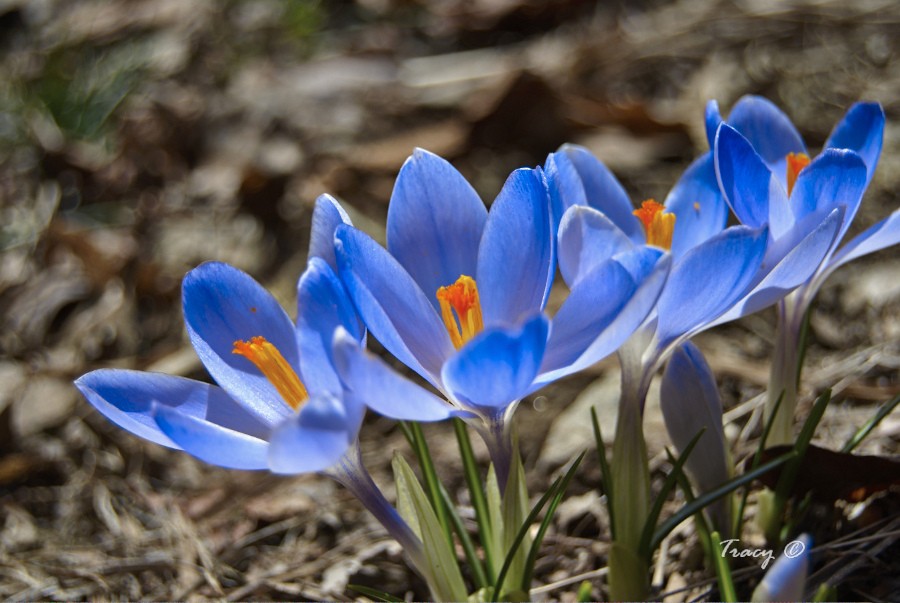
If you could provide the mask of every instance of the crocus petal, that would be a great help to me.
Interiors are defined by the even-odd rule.
[[[559,227],[559,267],[564,280],[570,288],[575,287],[579,281],[597,266],[617,254],[630,249],[635,245],[611,220],[598,210],[585,206],[572,206],[564,215]]]
[[[260,335],[277,348],[290,366],[298,367],[298,352],[293,330],[293,323],[272,295],[247,274],[226,264],[212,262],[203,264],[188,273],[183,280],[182,293],[185,321],[190,338],[199,357],[215,381],[232,397],[242,402],[249,411],[266,423],[273,424],[290,415],[292,411],[272,384],[249,360],[233,352],[234,341],[247,341]]]
[[[295,474],[322,471],[334,465],[346,453],[351,443],[357,438],[358,425],[349,425],[347,414],[341,399],[328,395],[318,395],[310,398],[296,416],[285,421],[276,428],[272,435],[268,452],[268,466],[274,473]]]
[[[334,344],[335,365],[349,391],[364,401],[367,406],[378,413],[398,420],[431,421],[440,421],[457,415],[456,411],[446,402],[399,374],[381,359],[362,348],[359,343],[346,333],[339,330],[335,337]]]
[[[336,232],[337,254],[341,277],[363,320],[373,335],[395,356],[408,366],[433,383],[438,383],[441,365],[454,351],[448,333],[437,313],[420,288],[393,256],[361,231],[345,226],[339,226]]]
[[[711,151],[694,161],[688,168],[669,194],[665,202],[666,211],[675,214],[676,219],[671,248],[672,255],[677,258],[693,247],[721,231],[725,227],[728,215],[728,207],[720,190],[716,175],[714,158]]]
[[[867,167],[867,185],[871,180],[881,154],[885,121],[884,111],[879,103],[855,103],[835,127],[826,143],[824,148],[844,148],[853,150],[861,156]]]
[[[542,170],[520,169],[512,173],[491,208],[478,253],[477,281],[485,326],[501,323],[516,324],[524,317],[540,312],[545,305],[555,271],[553,259],[555,232],[551,230],[550,201]]]
[[[539,313],[518,328],[485,330],[459,350],[444,366],[442,377],[445,384],[459,401],[473,408],[503,408],[518,400],[528,392],[541,364],[547,340],[549,320]]]
[[[566,144],[557,154],[560,160],[564,158],[569,160],[574,167],[583,185],[586,199],[588,205],[602,212],[632,240],[642,244],[645,239],[643,228],[633,213],[634,208],[625,190],[609,169],[584,147]]]
[[[676,349],[669,360],[662,379],[660,394],[660,403],[666,427],[672,441],[679,452],[683,452],[691,441],[701,430],[705,430],[686,462],[686,466],[702,492],[709,492],[731,478],[727,458],[722,418],[723,410],[715,379],[710,368],[699,349],[689,341]]]
[[[707,139],[710,150],[714,148],[715,137],[719,126],[723,121],[719,108],[717,100],[708,100],[705,110],[705,127]]]
[[[766,230],[739,226],[729,228],[689,251],[673,268],[658,303],[658,320],[656,337],[661,350],[671,342],[694,331],[726,311],[739,298],[755,276],[765,253],[767,238]]]
[[[268,442],[258,438],[202,420],[167,406],[153,404],[152,415],[160,430],[186,452],[208,463],[231,469],[260,470],[268,468],[267,456]]]
[[[358,342],[364,338],[365,331],[347,294],[343,285],[329,265],[321,258],[316,257],[311,259],[298,284],[297,340],[300,351],[300,376],[309,391],[339,393],[341,389],[340,381],[332,363],[331,350],[335,329],[343,326]]]
[[[334,271],[338,270],[334,250],[334,233],[338,225],[343,224],[352,225],[350,218],[335,198],[324,193],[316,201],[312,217],[312,224],[310,237],[309,258],[319,257],[328,263]]]
[[[788,543],[783,554],[779,556],[768,570],[760,583],[753,592],[751,597],[751,601],[797,601],[804,600],[804,594],[809,568],[809,551],[811,544],[811,539],[807,534],[803,534],[796,540]]]
[[[460,173],[442,158],[421,149],[417,149],[405,163],[398,176],[390,202],[387,221],[387,248],[418,284],[432,305],[438,310],[438,303],[434,296],[439,287],[454,283],[460,275],[475,276],[478,248],[487,217],[485,206],[471,186]]]
[[[181,413],[203,419],[262,438],[268,434],[270,427],[251,415],[221,389],[212,385],[184,378],[161,374],[119,369],[100,369],[80,377],[75,384],[88,401],[113,423],[141,437],[161,445],[178,448],[159,428],[150,413],[155,402],[176,409]]]
[[[829,265],[829,272],[846,263],[860,257],[900,243],[900,210],[895,210],[893,213],[857,236],[835,254]]]
[[[817,211],[832,209],[839,206],[845,206],[844,222],[837,236],[840,241],[855,216],[866,187],[866,167],[862,160],[855,152],[848,150],[826,149],[799,173],[791,195],[790,202],[797,220]]]
[[[806,153],[806,148],[800,135],[787,115],[773,103],[767,99],[757,96],[744,96],[735,105],[726,121],[747,139],[781,184],[786,190],[786,158],[789,153]]]
[[[769,169],[747,139],[724,122],[720,127],[715,142],[715,168],[721,190],[732,210],[743,224],[755,228],[770,224],[773,237],[777,237],[788,229],[791,219],[790,210],[785,190],[778,183]]]

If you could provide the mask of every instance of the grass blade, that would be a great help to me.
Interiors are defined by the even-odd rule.
[[[882,405],[871,419],[864,424],[842,447],[841,452],[848,453],[852,452],[871,432],[874,428],[900,404],[900,394],[891,400]]]
[[[490,574],[489,578],[492,583],[495,578],[494,573],[494,560],[493,540],[491,536],[491,520],[487,505],[486,495],[481,483],[481,478],[475,458],[466,425],[461,419],[454,418],[453,423],[464,468],[464,473],[475,514],[481,543],[484,550],[486,565]]]
[[[375,601],[380,601],[386,603],[402,603],[404,599],[400,599],[382,591],[362,585],[348,584],[347,589],[357,592]]]
[[[591,406],[591,416],[593,429],[601,471],[601,487],[607,499],[607,510],[609,517],[611,540],[615,542],[615,526],[612,490],[613,486],[611,476],[612,475],[606,452],[605,443],[603,439],[595,407]]]

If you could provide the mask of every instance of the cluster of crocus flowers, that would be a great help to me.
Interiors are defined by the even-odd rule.
[[[635,206],[611,172],[584,148],[568,145],[549,155],[543,167],[514,170],[488,210],[466,179],[443,158],[417,149],[400,170],[388,208],[386,247],[355,227],[335,199],[321,196],[314,211],[308,267],[299,280],[296,323],[253,278],[226,264],[206,263],[187,274],[182,288],[185,321],[190,340],[216,385],[160,374],[102,368],[75,382],[88,400],[112,422],[150,441],[182,450],[217,466],[288,473],[321,472],[347,485],[401,544],[436,596],[454,598],[440,587],[439,571],[423,553],[423,541],[384,498],[359,461],[358,435],[366,408],[398,420],[428,422],[460,417],[483,436],[502,490],[516,458],[512,416],[519,401],[550,382],[583,369],[617,351],[622,369],[621,399],[612,460],[615,541],[610,550],[610,583],[613,598],[644,597],[648,561],[637,554],[652,498],[641,419],[652,377],[668,362],[662,386],[663,409],[672,441],[681,449],[703,428],[707,430],[686,467],[703,491],[712,489],[731,475],[714,376],[690,338],[705,329],[778,304],[781,335],[776,356],[794,372],[773,368],[772,395],[796,395],[798,327],[813,295],[832,271],[849,260],[900,241],[898,211],[839,249],[879,158],[884,117],[879,105],[855,105],[814,160],[785,116],[767,101],[748,96],[723,121],[714,102],[706,109],[710,150],[689,167],[662,204],[650,198]],[[569,293],[553,317],[545,309],[558,268]],[[370,335],[415,375],[404,374],[365,348]],[[731,525],[729,505],[709,510],[718,524]],[[730,209],[742,224],[727,227]],[[788,438],[789,422],[775,439]]]

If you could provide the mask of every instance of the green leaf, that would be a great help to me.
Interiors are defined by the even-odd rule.
[[[415,422],[405,422],[408,434],[422,472],[430,501],[448,543],[452,549],[453,543],[452,534],[447,512],[440,495],[441,483],[437,475],[429,449],[420,424]]]
[[[550,504],[531,546],[525,565],[525,569],[521,583],[521,588],[526,591],[530,590],[530,586],[533,574],[533,569],[539,553],[541,544],[557,507],[561,501],[574,474],[586,454],[586,450],[578,456],[572,464],[564,476],[551,500]]]
[[[527,552],[530,545],[530,539],[527,528],[522,538],[518,540],[518,544],[514,547],[517,540],[517,528],[525,523],[525,518],[528,513],[528,496],[523,466],[519,454],[514,452],[508,480],[502,499],[504,534],[504,551],[512,555],[512,562],[509,567],[507,576],[511,584],[520,584],[524,574]],[[526,528],[532,523],[528,522]]]
[[[690,441],[683,452],[676,460],[660,491],[655,498],[643,528],[638,550],[638,554],[646,560],[649,564],[652,554],[650,547],[651,539],[664,504],[669,495],[676,486],[678,473],[683,471],[683,467],[689,456],[705,431],[703,427]]]
[[[400,599],[382,591],[362,585],[348,584],[347,588],[351,590],[359,593],[376,601],[380,601],[388,603],[402,603],[404,599]]]
[[[453,423],[463,464],[464,472],[478,527],[479,534],[484,552],[490,583],[496,578],[495,555],[491,527],[491,518],[485,493],[481,483],[480,473],[475,459],[466,425],[461,419],[454,418]]]
[[[842,447],[841,452],[848,453],[852,452],[871,432],[874,428],[900,404],[900,394],[891,400],[882,405],[871,419],[864,424]]]
[[[490,540],[490,545],[495,554],[491,561],[494,563],[500,563],[500,552],[504,551],[504,529],[502,508],[502,504],[498,482],[493,465],[489,467],[486,483],[486,496],[491,529]],[[496,576],[500,570],[500,566],[491,565],[491,571],[492,575]]]
[[[608,580],[610,595],[613,600],[645,600],[647,595],[649,567],[644,559],[618,542],[611,542],[608,554],[608,563],[609,567]]]
[[[398,492],[402,487],[408,494],[412,508],[418,520],[424,550],[428,565],[426,578],[435,598],[445,601],[461,601],[467,598],[467,592],[454,551],[447,541],[443,530],[438,520],[431,503],[408,464],[399,454],[395,454],[392,465],[397,482]]]
[[[721,536],[717,531],[713,531],[710,535],[710,539],[711,549],[714,557],[713,561],[715,566],[722,600],[731,603],[739,600],[736,593],[730,568],[727,558],[723,554],[721,546]]]
[[[749,483],[760,476],[786,463],[796,457],[796,451],[790,451],[746,473],[736,477],[710,492],[698,497],[684,506],[676,513],[662,524],[655,534],[651,542],[651,550],[655,550],[667,535],[682,522],[715,501],[729,494],[738,488]]]
[[[602,435],[595,407],[591,406],[591,416],[594,435],[601,471],[601,478],[600,482],[601,488],[606,496],[607,502],[607,510],[609,517],[611,538],[614,542],[616,536],[615,531],[614,510],[612,490],[613,486],[612,474],[608,460],[605,444]]]
[[[483,588],[489,586],[482,562],[477,556],[473,542],[460,517],[451,501],[445,488],[441,485],[440,492],[442,501],[446,508],[448,517],[454,530],[457,534],[462,545],[468,563],[473,575],[477,588]]]

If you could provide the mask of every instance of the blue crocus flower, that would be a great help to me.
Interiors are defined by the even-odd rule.
[[[806,582],[809,574],[811,538],[808,534],[802,534],[799,538],[788,543],[783,552],[777,559],[754,590],[751,597],[751,601],[766,601],[770,602],[789,601],[801,601],[805,599]]]
[[[74,383],[90,403],[113,423],[149,441],[186,452],[206,462],[223,467],[291,474],[321,471],[349,488],[406,549],[416,567],[425,568],[421,542],[384,498],[360,462],[357,437],[365,411],[364,401],[343,389],[332,361],[332,340],[337,329],[356,342],[364,341],[365,331],[334,269],[333,245],[322,242],[332,240],[336,226],[350,221],[335,200],[323,195],[316,204],[309,266],[298,283],[298,317],[296,326],[272,295],[250,276],[228,264],[213,262],[200,265],[185,276],[181,292],[187,331],[196,352],[217,385],[164,374],[116,369],[100,369],[84,375]]]
[[[598,265],[584,275],[552,322],[543,313],[555,271],[555,234],[551,225],[549,196],[542,169],[514,170],[488,212],[471,186],[446,160],[418,149],[401,168],[391,200],[387,225],[387,250],[358,230],[342,225],[336,231],[336,251],[339,273],[368,329],[391,353],[443,394],[444,400],[399,375],[377,357],[367,354],[346,338],[337,341],[335,351],[340,372],[351,390],[368,392],[367,404],[379,413],[398,419],[426,421],[458,416],[469,419],[486,439],[502,484],[509,459],[508,418],[520,399],[551,380],[590,364],[615,350],[644,319],[655,301],[669,265],[661,252],[639,250]]]
[[[834,237],[823,253],[800,253],[796,265],[804,265],[805,279],[778,304],[779,337],[770,385],[768,411],[770,415],[778,397],[783,396],[782,408],[770,434],[772,444],[787,443],[791,440],[791,425],[799,375],[799,339],[804,315],[823,282],[834,270],[852,260],[900,242],[900,209],[841,247],[841,243],[855,215],[880,157],[885,117],[878,103],[856,103],[836,126],[819,155],[811,160],[801,137],[787,116],[768,100],[750,95],[741,99],[734,107],[727,121],[723,122],[714,100],[707,107],[707,132],[714,140],[717,173],[726,199],[741,222],[748,225],[769,224],[771,235],[769,255],[778,254],[812,230],[823,230],[826,221],[834,221],[836,226]]]

